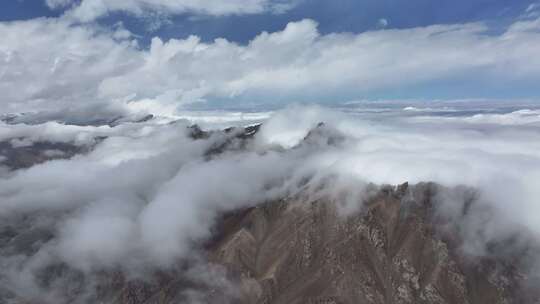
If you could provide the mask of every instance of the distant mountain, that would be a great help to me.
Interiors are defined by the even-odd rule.
[[[85,112],[70,112],[66,113],[62,112],[59,113],[55,112],[37,112],[35,113],[20,113],[0,115],[0,121],[9,124],[17,124],[21,123],[26,124],[41,124],[47,122],[54,121],[65,124],[81,126],[116,126],[122,123],[129,122],[133,122],[135,123],[148,121],[154,118],[154,114],[129,115],[122,113],[107,113],[107,115],[103,115],[99,113],[96,115],[90,116]]]

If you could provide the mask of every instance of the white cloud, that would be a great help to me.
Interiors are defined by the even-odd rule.
[[[260,13],[268,11],[270,12],[281,13],[290,9],[295,6],[297,1],[250,0],[213,0],[209,1],[193,0],[89,0],[83,0],[79,2],[72,0],[46,0],[46,4],[52,9],[63,8],[69,6],[74,7],[66,13],[67,16],[83,22],[89,22],[114,12],[123,12],[141,16],[152,14],[171,15],[187,13],[210,15],[218,16],[236,14],[251,14]]]
[[[45,1],[47,6],[52,9],[56,9],[63,8],[69,6],[73,4],[73,0],[47,0]]]
[[[540,77],[540,60],[536,55],[540,50],[539,20],[517,21],[501,34],[487,34],[485,25],[479,23],[456,25],[439,25],[410,29],[375,31],[356,34],[319,34],[315,21],[305,20],[290,23],[281,31],[270,33],[263,32],[244,46],[221,38],[206,44],[197,36],[164,41],[155,36],[149,49],[138,48],[136,39],[120,27],[112,32],[89,25],[83,26],[73,25],[63,19],[38,19],[28,21],[0,24],[0,34],[5,38],[0,48],[0,88],[4,94],[2,102],[4,112],[55,109],[104,104],[125,105],[132,110],[158,111],[171,114],[179,105],[204,101],[224,100],[265,102],[309,100],[316,98],[352,98],[377,91],[415,85],[427,85],[433,82],[470,82],[477,78],[494,85],[532,83]]]
[[[518,125],[536,127],[540,127],[540,110],[523,109],[503,114],[484,114],[484,113],[472,115],[472,116],[463,118],[449,117],[445,118],[437,117],[436,120],[460,121],[462,122],[478,124],[487,124],[510,125]],[[419,121],[433,121],[435,118],[427,116],[429,117],[423,117],[415,118]]]
[[[140,64],[140,54],[133,41],[112,39],[111,33],[103,34],[92,28],[72,26],[63,20],[55,19],[34,19],[36,20],[0,23],[0,32],[4,40],[0,47],[0,91],[2,91],[2,112],[21,112],[53,109],[60,110],[70,107],[83,107],[101,102],[97,97],[97,89],[102,79],[125,73]]]
[[[534,2],[528,6],[525,12],[524,17],[534,18],[540,16],[540,2]]]
[[[377,27],[382,28],[386,28],[389,24],[388,20],[384,18],[380,18],[382,19],[379,19],[377,23]]]
[[[326,111],[325,116],[321,116],[321,109],[317,107],[309,107],[293,106],[288,108],[290,110],[279,112],[273,115],[271,119],[264,123],[257,137],[257,143],[263,147],[268,146],[278,145],[285,148],[291,148],[299,144],[306,135],[308,130],[315,128],[318,124],[324,121],[328,121],[331,111]],[[301,116],[297,114],[301,112]]]

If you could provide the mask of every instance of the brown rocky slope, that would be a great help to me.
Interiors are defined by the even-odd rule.
[[[271,203],[232,214],[226,217],[220,227],[222,234],[211,248],[210,255],[213,262],[225,265],[230,273],[234,274],[242,287],[240,303],[474,303],[533,303],[535,299],[523,297],[522,288],[525,278],[512,263],[503,258],[489,258],[467,259],[459,251],[459,240],[454,236],[448,237],[438,232],[433,217],[432,195],[438,186],[431,184],[420,184],[411,189],[405,184],[395,189],[388,186],[367,202],[364,209],[357,214],[345,216],[339,214],[335,203],[324,201],[284,201]],[[414,200],[403,200],[412,193]]]

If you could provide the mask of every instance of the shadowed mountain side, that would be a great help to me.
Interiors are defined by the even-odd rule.
[[[34,165],[46,162],[47,161],[57,159],[68,159],[78,154],[82,154],[87,153],[92,150],[95,145],[100,142],[104,138],[95,138],[96,143],[89,146],[80,146],[72,143],[52,142],[48,142],[44,141],[32,143],[27,146],[17,146],[7,141],[0,142],[0,156],[4,159],[0,159],[0,164],[12,170],[32,167]]]

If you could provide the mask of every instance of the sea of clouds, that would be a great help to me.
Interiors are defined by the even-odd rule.
[[[51,122],[32,125],[0,123],[0,141],[29,145],[35,142],[61,142],[94,146],[90,152],[67,159],[52,160],[23,169],[3,168],[0,172],[0,232],[13,231],[28,238],[18,248],[0,248],[0,286],[23,299],[43,299],[50,302],[62,301],[57,289],[40,286],[38,276],[47,266],[61,263],[88,275],[103,270],[119,270],[134,275],[153,269],[166,269],[185,259],[202,260],[197,246],[210,236],[217,218],[224,212],[292,196],[329,177],[331,181],[325,190],[327,195],[345,190],[355,193],[341,206],[345,214],[359,212],[364,196],[363,190],[369,182],[377,185],[428,182],[438,183],[452,190],[465,186],[476,190],[478,212],[465,219],[459,217],[467,198],[457,190],[439,194],[440,212],[457,221],[462,221],[463,252],[472,256],[485,256],[487,244],[524,234],[523,243],[540,237],[540,110],[532,103],[529,108],[509,109],[504,106],[474,107],[474,102],[461,103],[423,108],[422,104],[404,105],[400,103],[377,107],[350,105],[331,109],[314,106],[292,106],[275,112],[253,113],[202,112],[184,113],[184,119],[159,117],[143,122],[125,122],[115,126],[80,126]],[[192,139],[190,125],[199,122],[209,129],[221,129],[224,125],[239,126],[262,122],[262,127],[248,146],[241,149],[234,145],[234,133],[212,132],[208,138]],[[207,151],[227,141],[233,141],[223,153],[209,156]],[[304,139],[320,122],[324,122],[324,132]],[[533,275],[538,267],[536,257],[530,262]],[[31,237],[45,230],[48,238]]]

